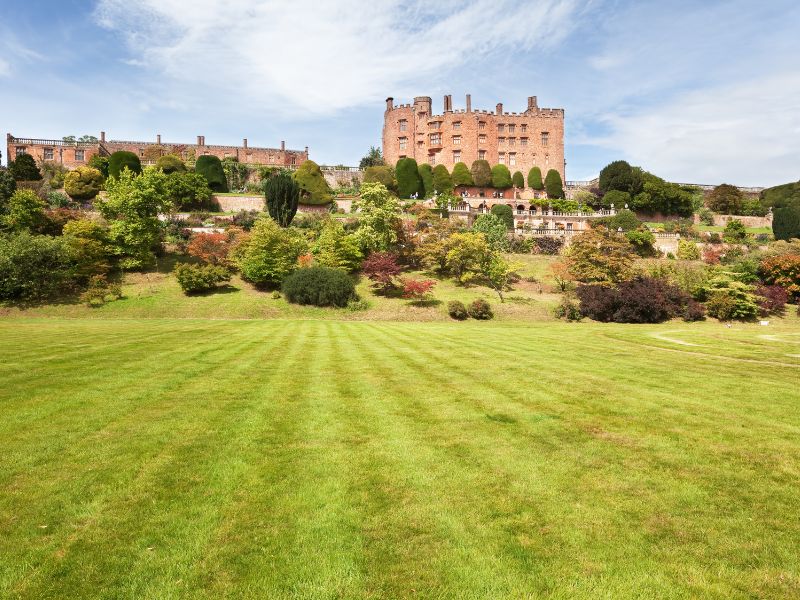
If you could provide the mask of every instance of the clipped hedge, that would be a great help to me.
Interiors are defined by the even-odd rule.
[[[285,279],[282,286],[283,295],[289,302],[304,305],[344,307],[352,300],[356,300],[355,287],[351,278],[341,270],[327,267],[310,267],[297,270]]]
[[[512,187],[512,183],[511,174],[508,168],[505,165],[499,164],[491,168],[491,183],[494,188],[499,189],[507,189]]]
[[[218,157],[210,155],[204,155],[197,158],[195,165],[195,172],[202,175],[208,183],[208,186],[214,191],[220,193],[224,193],[228,191],[227,180],[221,161]]]
[[[399,198],[409,198],[415,194],[424,195],[424,189],[423,182],[420,176],[418,164],[413,158],[403,158],[397,161],[396,168],[397,191]]]
[[[134,173],[140,174],[142,170],[140,159],[135,153],[128,151],[118,151],[111,154],[108,160],[108,172],[109,176],[118,179],[125,166]]]

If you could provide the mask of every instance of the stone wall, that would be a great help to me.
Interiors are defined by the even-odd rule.
[[[730,220],[737,219],[741,221],[746,227],[772,227],[772,213],[767,214],[769,215],[763,217],[757,216],[716,215],[714,215],[714,226],[725,226]]]
[[[323,167],[322,169],[323,176],[330,187],[334,189],[340,187],[349,187],[355,183],[359,184],[363,181],[364,171],[359,169],[339,169]]]
[[[214,194],[213,198],[219,206],[221,211],[226,212],[237,212],[241,210],[264,210],[265,204],[265,200],[264,196],[234,196],[218,195]]]

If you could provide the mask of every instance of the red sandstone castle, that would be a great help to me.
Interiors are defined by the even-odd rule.
[[[399,158],[413,157],[418,163],[443,164],[451,171],[456,162],[463,162],[469,167],[474,160],[485,159],[492,165],[505,164],[511,172],[521,171],[526,178],[531,167],[538,166],[544,175],[550,169],[557,170],[565,182],[564,141],[564,109],[538,108],[536,96],[529,97],[527,109],[523,112],[504,112],[502,103],[498,103],[494,112],[472,109],[470,95],[466,95],[466,109],[454,110],[451,95],[444,97],[443,114],[433,115],[431,97],[415,97],[413,104],[394,105],[392,97],[387,98],[382,141],[384,159],[393,166]]]
[[[25,138],[18,138],[7,133],[7,156],[9,161],[24,153],[32,155],[37,162],[54,162],[71,169],[86,164],[93,155],[107,156],[117,151],[132,151],[145,163],[156,160],[164,154],[174,154],[190,162],[203,155],[213,155],[222,159],[235,156],[240,163],[289,167],[298,166],[308,159],[308,146],[303,150],[287,150],[282,140],[279,148],[252,147],[248,145],[248,140],[244,138],[242,146],[207,145],[204,136],[197,136],[197,144],[173,143],[162,143],[160,134],[156,136],[156,140],[151,142],[133,141],[107,140],[105,132],[101,132],[98,141],[86,142]]]

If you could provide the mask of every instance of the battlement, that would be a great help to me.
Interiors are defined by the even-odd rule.
[[[495,111],[480,109],[471,109],[471,94],[466,94],[466,108],[452,109],[452,95],[444,95],[443,109],[442,113],[435,113],[430,109],[432,102],[431,97],[415,97],[413,103],[403,103],[395,105],[393,97],[387,97],[386,102],[386,112],[419,107],[428,109],[430,119],[435,119],[443,117],[448,114],[477,114],[492,115],[498,117],[526,117],[563,118],[565,113],[564,108],[554,108],[538,107],[537,96],[529,96],[527,110],[520,112],[504,112],[502,103],[498,103]]]

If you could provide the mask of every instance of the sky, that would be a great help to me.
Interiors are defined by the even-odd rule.
[[[283,139],[292,150],[309,146],[311,158],[321,164],[356,165],[371,145],[380,146],[385,97],[408,103],[415,96],[431,96],[439,113],[444,94],[453,94],[454,108],[463,108],[465,94],[472,94],[472,107],[491,110],[500,101],[507,111],[524,111],[527,97],[536,94],[540,106],[565,108],[567,180],[590,180],[611,160],[625,159],[673,182],[767,186],[800,179],[800,5],[797,0],[684,0],[438,0],[431,2],[380,0],[0,0],[0,130],[21,137],[57,138],[106,131],[109,139],[154,140],[157,133],[166,142],[191,142],[203,134],[208,144],[238,144],[246,137],[250,145],[276,147]]]

